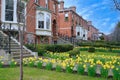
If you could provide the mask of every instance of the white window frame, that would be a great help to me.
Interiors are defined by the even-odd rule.
[[[49,30],[51,30],[51,13],[44,11],[36,11],[36,29]],[[44,15],[44,28],[38,28],[38,23],[39,19],[38,15],[39,17],[39,13],[43,13]],[[50,17],[50,25],[49,29],[47,29],[46,22],[46,18],[48,14]]]
[[[16,13],[17,7],[17,0],[13,0],[14,2],[14,6],[13,17],[13,21],[6,21],[5,18],[5,12],[6,8],[5,10],[6,4],[5,6],[6,2],[5,1],[7,0],[1,0],[2,4],[1,5],[1,20],[2,22],[11,23],[17,23],[17,11]],[[26,5],[26,3],[24,1],[23,3]],[[26,7],[25,9],[25,15],[26,13]]]

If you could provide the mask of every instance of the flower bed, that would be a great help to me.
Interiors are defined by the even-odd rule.
[[[41,62],[41,67],[42,65],[41,69],[43,66],[48,70],[56,69],[54,70],[58,71],[66,71],[67,73],[71,73],[75,71],[77,71],[78,74],[83,74],[87,73],[89,77],[90,76],[96,76],[96,74],[98,74],[102,76],[103,77],[114,76],[112,77],[116,80],[120,78],[119,75],[120,77],[120,57],[114,56],[97,55],[96,55],[92,54],[93,55],[77,55],[76,58],[77,59],[66,57],[66,59],[62,59],[58,57],[57,59],[47,58],[48,59],[44,58],[25,58],[24,61],[24,65],[25,63],[28,67],[29,65],[29,63],[33,63],[34,67],[35,66],[39,65],[36,63]],[[57,56],[60,55],[62,55],[58,53],[58,55],[56,52]],[[30,67],[32,67],[31,65]]]

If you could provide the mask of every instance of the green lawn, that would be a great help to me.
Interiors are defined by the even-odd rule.
[[[50,71],[43,69],[32,68],[24,67],[24,79],[22,80],[105,80],[107,79],[99,78],[92,77],[77,75],[79,74],[71,74],[62,72]],[[0,68],[0,80],[19,80],[19,75],[20,71],[19,73],[19,68]]]
[[[116,53],[108,52],[97,52],[91,53],[87,51],[80,51],[80,53],[86,55],[90,54],[103,55],[107,55],[114,56],[118,56],[119,55],[120,57],[120,53]]]

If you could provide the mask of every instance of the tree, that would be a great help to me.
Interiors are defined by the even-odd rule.
[[[114,4],[116,9],[120,11],[120,0],[113,0]]]
[[[25,28],[26,24],[25,26],[26,13],[25,15],[24,11],[26,7],[22,5],[22,1],[21,3],[22,0],[18,0],[17,1],[17,21],[19,26],[20,40],[20,49],[21,47],[20,54],[20,80],[23,80],[23,37]],[[20,27],[20,24],[22,21],[23,25],[23,29],[21,31]],[[28,4],[28,0],[23,0],[24,1]],[[23,12],[22,13],[22,11],[23,11]]]
[[[116,42],[120,41],[120,22],[118,22],[112,34],[111,33],[112,41],[118,41]]]

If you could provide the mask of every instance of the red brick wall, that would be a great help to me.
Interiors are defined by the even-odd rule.
[[[89,24],[89,28],[88,37],[91,41],[93,37],[93,34],[96,33],[97,35],[98,31],[94,26],[90,25]]]
[[[64,34],[65,36],[66,32],[68,36],[71,37],[72,37],[71,32],[71,26],[73,26],[74,31],[73,32],[73,36],[76,36],[76,28],[77,24],[79,24],[80,23],[82,27],[83,27],[88,30],[88,28],[87,21],[85,20],[80,16],[76,13],[70,10],[71,11],[67,11],[61,12],[63,11],[59,12],[59,33]],[[64,17],[66,12],[69,13],[69,17],[68,15],[69,20],[67,21],[65,21],[65,17]],[[72,21],[72,14],[74,17]],[[67,29],[62,29],[65,28]]]
[[[35,29],[36,29],[36,5],[34,4],[34,0],[30,0],[30,1],[27,7],[27,11],[28,13],[27,14],[28,16],[27,16],[27,21],[26,22],[28,23],[26,25],[27,25],[26,31],[27,30],[27,32],[31,32],[31,33],[34,33],[35,36],[35,32],[36,30]],[[57,23],[58,3],[57,0],[48,0],[48,9],[51,10],[51,14],[53,15],[51,16],[52,18],[51,18],[51,25],[53,27],[53,20],[56,20]],[[39,3],[38,3],[41,6],[45,8],[46,8],[45,0],[39,0]],[[53,4],[56,4],[56,12],[54,12],[54,10],[53,10]],[[38,43],[41,43],[39,41],[40,40],[40,37],[37,37],[38,40]],[[53,28],[52,28],[52,32],[55,33],[53,32]],[[56,28],[57,29],[57,28]],[[56,31],[57,31],[57,30]]]
[[[27,16],[27,22],[26,20],[27,24],[27,28],[26,26],[27,30],[26,28],[27,32],[31,32],[35,33],[36,19],[35,20],[36,12],[35,7],[34,0],[30,0],[30,1],[27,7],[27,11],[26,9],[27,13],[26,12]]]
[[[65,21],[65,14],[63,13],[59,13],[59,33],[66,35],[71,36],[71,13],[69,11],[68,15],[69,19],[68,17],[68,21]]]

